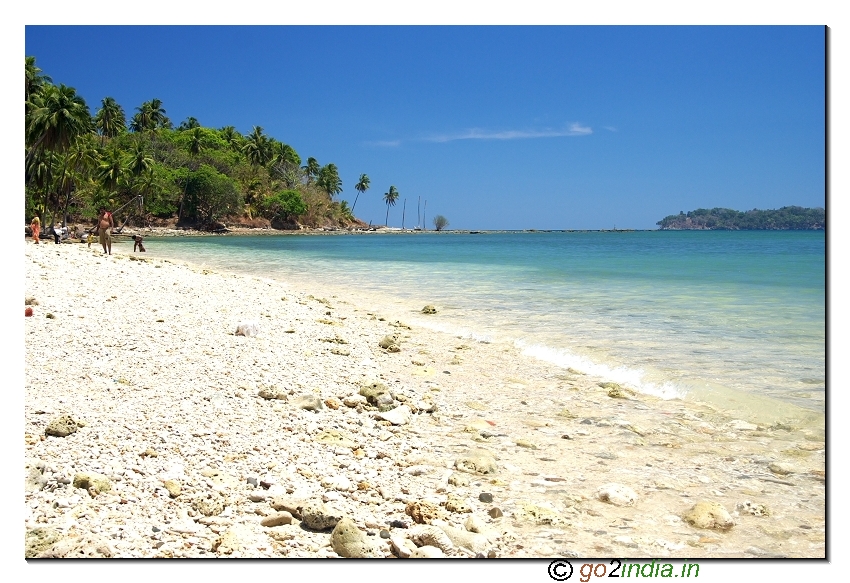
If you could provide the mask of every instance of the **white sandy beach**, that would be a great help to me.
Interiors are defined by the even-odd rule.
[[[26,556],[201,557],[474,556],[507,557],[825,557],[824,431],[787,424],[756,426],[703,405],[636,394],[586,375],[525,357],[514,347],[459,338],[406,322],[403,315],[366,312],[344,297],[327,297],[321,288],[300,290],[278,282],[207,270],[121,251],[105,258],[97,245],[26,243],[25,296],[36,299],[25,322]],[[700,500],[718,504],[706,523],[693,525],[691,510]],[[45,435],[48,425],[67,415],[68,436]],[[235,335],[239,323],[256,322],[257,336]],[[382,383],[376,403],[368,403],[362,387]],[[386,335],[397,335],[398,352],[379,346]]]

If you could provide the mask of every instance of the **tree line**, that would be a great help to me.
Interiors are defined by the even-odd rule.
[[[335,163],[321,164],[311,156],[304,162],[293,147],[268,135],[260,125],[244,136],[231,125],[216,129],[204,127],[193,116],[174,126],[159,98],[143,102],[130,117],[113,97],[104,97],[94,114],[73,87],[55,83],[36,66],[35,56],[25,57],[26,76],[25,187],[25,222],[37,215],[46,227],[58,222],[93,220],[99,207],[134,209],[131,221],[140,226],[176,219],[178,225],[209,229],[219,228],[223,219],[233,217],[247,218],[247,224],[261,217],[277,228],[293,228],[299,224],[310,226],[347,226],[359,223],[353,213],[357,197],[350,209],[346,200],[336,200],[344,186]],[[358,197],[370,188],[369,177],[363,173],[354,187]],[[398,195],[393,185],[393,203]]]
[[[661,230],[824,230],[826,225],[825,212],[824,208],[805,208],[797,206],[788,206],[773,210],[760,210],[738,211],[724,208],[698,209],[687,213],[681,212],[677,215],[670,215],[656,223]]]

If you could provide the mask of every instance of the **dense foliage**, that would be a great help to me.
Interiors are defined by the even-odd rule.
[[[192,116],[175,127],[158,98],[141,104],[130,116],[112,97],[104,97],[94,114],[71,86],[55,85],[36,65],[34,57],[26,57],[25,222],[37,214],[45,228],[57,222],[92,223],[100,204],[112,210],[123,209],[115,215],[119,222],[129,219],[131,225],[172,224],[202,228],[219,228],[222,221],[246,224],[275,224],[291,228],[306,226],[346,226],[357,222],[346,202],[334,199],[344,189],[336,164],[321,165],[311,156],[303,167],[296,149],[266,134],[261,126],[254,126],[251,133],[243,136],[232,125],[216,129],[204,127]],[[358,196],[368,188],[369,178],[361,173],[357,188]]]
[[[677,215],[669,215],[657,223],[661,230],[824,230],[826,224],[824,208],[806,208],[795,206],[790,206],[774,210],[763,210],[755,209],[743,212],[725,208],[699,209],[687,213],[681,212]]]

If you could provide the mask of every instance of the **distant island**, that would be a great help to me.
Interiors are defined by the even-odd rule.
[[[738,211],[724,208],[698,209],[687,213],[681,212],[677,215],[670,215],[657,222],[660,230],[825,230],[825,210],[821,208],[805,208],[797,206],[789,206],[774,210],[762,210]]]

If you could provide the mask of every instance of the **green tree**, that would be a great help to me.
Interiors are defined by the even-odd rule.
[[[156,98],[149,101],[145,102],[139,107],[130,124],[130,129],[135,132],[154,132],[158,129],[163,128],[170,128],[172,124],[170,120],[166,115],[166,111],[162,106],[162,101]]]
[[[369,189],[370,185],[370,181],[369,177],[365,174],[361,174],[359,180],[354,188],[358,191],[354,202],[351,208],[351,212],[353,217],[353,211],[355,207],[360,194],[365,193]]]
[[[292,189],[286,189],[266,198],[263,202],[263,214],[268,218],[274,220],[281,220],[285,221],[302,215],[306,213],[307,207],[300,193]]]
[[[264,134],[262,126],[254,126],[251,134],[246,138],[246,142],[243,147],[243,151],[247,159],[252,165],[264,167],[272,160],[272,147],[269,138]]]
[[[342,182],[339,176],[337,167],[334,163],[329,163],[320,169],[316,184],[327,193],[330,198],[332,199],[342,191]]]
[[[395,187],[396,186],[390,186],[389,191],[384,194],[384,200],[387,205],[387,211],[385,221],[385,226],[388,226],[388,214],[390,206],[394,206],[399,196],[399,193]]]
[[[320,171],[320,166],[317,160],[313,157],[309,157],[306,164],[303,168],[308,184],[312,182],[312,180],[318,176]]]
[[[101,136],[101,144],[103,144],[105,138],[113,138],[125,132],[126,130],[126,117],[123,108],[111,97],[105,97],[101,103],[101,108],[95,113],[94,124],[96,129]]]
[[[186,206],[187,215],[193,218],[203,226],[211,226],[222,217],[236,212],[242,207],[242,199],[234,181],[211,166],[203,163],[196,171],[189,172]]]
[[[185,120],[177,127],[177,131],[184,131],[202,127],[198,120],[194,117],[190,117]]]

